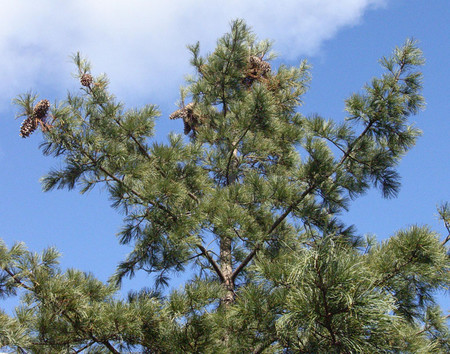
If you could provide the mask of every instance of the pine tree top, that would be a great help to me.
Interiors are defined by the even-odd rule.
[[[397,232],[384,244],[360,236],[340,219],[340,213],[348,208],[350,201],[376,186],[384,197],[395,197],[400,187],[397,164],[414,145],[421,132],[408,120],[423,108],[421,65],[424,61],[416,42],[409,40],[380,62],[385,71],[344,102],[348,116],[341,124],[318,115],[304,116],[299,109],[311,78],[306,61],[297,67],[273,66],[269,41],[259,41],[243,21],[233,21],[230,31],[218,40],[215,51],[201,56],[199,44],[189,46],[196,75],[188,79],[180,100],[181,106],[167,118],[179,118],[188,137],[172,133],[165,143],[154,142],[155,120],[160,114],[155,104],[128,110],[110,94],[106,76],[95,76],[88,61],[78,54],[74,56],[81,90],[51,107],[52,124],[44,132],[43,153],[58,158],[60,165],[41,180],[45,191],[57,188],[79,189],[83,193],[103,184],[114,206],[126,214],[118,241],[134,247],[106,285],[90,275],[74,270],[62,271],[57,264],[57,251],[50,249],[37,256],[18,244],[9,249],[0,244],[1,276],[0,291],[9,296],[19,288],[25,289],[24,305],[13,318],[1,313],[0,336],[3,346],[32,351],[72,351],[217,352],[422,352],[445,351],[449,346],[449,333],[440,309],[435,304],[435,292],[449,286],[447,246],[430,228],[417,226]],[[117,299],[116,292],[123,278],[139,271],[155,274],[155,286],[130,293],[129,299]],[[160,290],[170,282],[170,274],[188,272],[193,275],[183,288],[162,297]],[[28,93],[15,100],[27,116],[33,113],[36,97]],[[441,218],[448,224],[447,206],[440,209]]]

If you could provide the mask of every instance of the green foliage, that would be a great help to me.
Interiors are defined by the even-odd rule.
[[[158,110],[153,104],[139,109],[127,109],[109,93],[106,76],[92,77],[90,64],[78,54],[73,57],[82,89],[52,107],[41,147],[44,154],[57,157],[61,165],[42,179],[43,189],[66,188],[86,192],[98,185],[105,186],[112,205],[124,214],[124,224],[118,235],[120,243],[134,246],[106,285],[90,275],[74,270],[61,271],[57,264],[58,254],[53,248],[34,255],[18,244],[9,249],[0,244],[0,295],[14,295],[21,288],[22,304],[12,317],[0,312],[0,345],[20,351],[45,352],[105,352],[134,351],[162,353],[315,352],[319,353],[382,352],[448,352],[450,335],[443,315],[435,302],[435,292],[449,288],[447,242],[427,227],[415,226],[398,232],[386,241],[378,244],[374,237],[360,238],[352,226],[342,223],[338,215],[349,208],[351,200],[375,187],[387,198],[397,195],[400,184],[396,168],[401,158],[414,144],[420,132],[408,119],[424,106],[419,66],[423,64],[422,53],[411,40],[379,62],[386,72],[345,101],[348,116],[342,121],[327,120],[317,115],[305,117],[298,111],[310,80],[309,65],[304,61],[297,67],[271,67],[270,41],[258,41],[243,21],[233,21],[230,32],[218,40],[216,50],[202,57],[199,44],[189,46],[196,74],[187,80],[187,86],[181,90],[180,111],[188,138],[172,133],[165,143],[152,142]],[[122,301],[116,294],[124,276],[133,276],[138,270],[155,274],[155,289],[139,288]],[[185,272],[193,267],[192,280],[163,298],[160,292],[174,272]],[[37,97],[26,93],[15,100],[25,116],[31,115]],[[445,203],[438,212],[449,232],[449,207]]]

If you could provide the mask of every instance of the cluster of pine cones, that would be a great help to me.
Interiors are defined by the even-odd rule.
[[[47,116],[48,111],[50,107],[50,104],[48,100],[44,99],[39,101],[33,109],[33,113],[24,120],[20,128],[20,133],[19,135],[23,138],[30,136],[37,128],[40,123],[43,129],[47,127],[47,124],[45,123],[45,119]]]
[[[43,99],[38,102],[34,108],[32,114],[30,115],[22,122],[19,135],[23,138],[29,137],[37,128],[40,124],[42,129],[43,130],[50,128],[46,121],[47,114],[50,107],[50,103],[47,99]],[[81,76],[80,80],[81,86],[89,87],[93,82],[93,78],[91,74],[86,73]]]
[[[269,73],[271,72],[271,68],[270,63],[263,60],[260,57],[253,55],[248,58],[250,59],[249,60],[248,67],[246,71],[246,76],[244,80],[250,80],[252,84],[253,80],[259,80],[262,78],[267,78]]]

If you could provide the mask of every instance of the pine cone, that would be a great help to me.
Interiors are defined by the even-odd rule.
[[[185,119],[189,116],[193,114],[194,103],[192,102],[191,102],[184,107],[173,112],[169,117],[171,119],[176,119],[181,118]]]
[[[41,120],[46,116],[49,108],[50,108],[50,104],[48,100],[44,99],[44,100],[39,101],[34,108],[33,113],[34,118]]]
[[[249,66],[248,73],[249,75],[255,77],[253,78],[264,77],[271,71],[271,68],[270,63],[267,62],[258,57],[253,55],[249,57]]]
[[[89,87],[93,82],[93,76],[87,73],[85,74],[83,74],[80,80],[81,85],[85,87]]]
[[[205,122],[198,115],[194,113],[194,107],[195,105],[193,101],[182,108],[175,111],[168,117],[171,119],[175,119],[182,118],[184,125],[184,134],[187,135],[192,131],[195,132],[200,125]]]
[[[269,72],[270,74],[271,68],[271,67],[270,63],[266,62],[267,61],[262,61],[260,68],[261,76],[266,77]]]
[[[32,116],[28,117],[23,121],[23,122],[20,128],[20,133],[19,135],[23,138],[25,138],[31,135],[36,129],[38,125],[38,120]]]
[[[172,119],[177,119],[181,117],[183,110],[184,109],[179,109],[175,111],[169,116],[169,119],[174,120]]]
[[[262,59],[257,56],[253,55],[249,57],[249,61],[251,66],[254,67],[256,67],[260,65],[258,64],[262,62]]]
[[[191,129],[191,127],[189,123],[185,120],[183,120],[184,126],[184,134],[187,135],[190,133]]]

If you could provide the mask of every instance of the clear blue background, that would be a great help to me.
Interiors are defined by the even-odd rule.
[[[359,20],[344,24],[315,42],[316,47],[305,50],[290,48],[286,57],[281,50],[286,48],[286,42],[275,48],[279,53],[278,61],[295,66],[305,57],[313,66],[311,87],[299,111],[307,115],[317,113],[325,117],[341,120],[345,117],[344,100],[381,72],[377,61],[381,56],[390,54],[393,48],[411,37],[418,39],[426,57],[424,70],[424,93],[427,103],[427,110],[412,118],[424,133],[416,146],[403,160],[399,168],[402,179],[402,188],[397,199],[383,199],[377,190],[372,191],[352,204],[349,213],[342,216],[348,223],[355,224],[360,234],[373,233],[382,241],[399,229],[415,224],[427,224],[444,236],[447,232],[436,216],[436,206],[443,201],[450,200],[449,172],[450,132],[449,108],[450,56],[450,0],[400,0],[383,2],[383,7],[367,7]],[[0,114],[2,126],[0,133],[0,237],[10,246],[17,241],[24,241],[30,250],[39,251],[49,246],[55,246],[62,254],[61,263],[63,268],[70,267],[92,272],[104,282],[113,273],[118,262],[131,250],[119,245],[115,236],[122,223],[122,216],[112,209],[105,193],[99,188],[86,195],[58,190],[43,194],[39,180],[51,167],[59,165],[57,160],[43,157],[38,148],[41,139],[40,132],[27,139],[21,139],[18,134],[21,121],[13,119],[18,109],[11,104],[13,96],[31,89],[52,100],[63,99],[67,89],[76,90],[77,82],[67,84],[72,67],[66,60],[71,51],[58,53],[64,62],[57,72],[46,66],[39,72],[39,65],[53,54],[36,43],[36,47],[11,40],[8,45],[13,46],[19,56],[26,52],[30,61],[24,61],[22,72],[7,72],[8,66],[3,66],[4,78],[1,83],[6,88],[0,101]],[[169,121],[167,117],[176,108],[174,104],[179,97],[178,86],[183,83],[183,74],[171,69],[178,59],[185,65],[189,57],[183,45],[202,39],[203,34],[187,42],[180,45],[182,54],[179,58],[160,58],[160,70],[169,80],[146,78],[148,88],[139,83],[134,93],[126,75],[111,75],[111,87],[118,92],[118,98],[129,104],[138,106],[148,103],[158,103],[163,114],[157,124],[158,140],[164,140],[170,130],[182,132],[182,121]],[[152,285],[152,278],[140,273],[135,280],[124,282],[123,294],[132,288]],[[227,31],[230,18],[221,18],[213,32],[215,38]],[[94,74],[105,70],[101,65],[114,67],[114,57],[109,62],[102,59],[93,62]],[[146,70],[141,57],[137,63],[130,61],[130,71]],[[449,311],[450,301],[443,293],[439,298],[445,312]],[[16,80],[29,72],[35,79],[29,82]],[[206,50],[212,50],[212,38],[205,34]],[[280,28],[276,40],[283,37],[283,30],[289,37],[289,28]],[[14,301],[9,300],[0,305],[10,311]],[[81,47],[88,37],[84,37],[75,43]],[[118,52],[127,50],[125,42],[123,47],[113,48]],[[0,37],[9,32],[0,26]],[[27,25],[19,21],[13,24],[19,28]],[[177,287],[183,279],[179,278],[174,283]],[[150,55],[158,59],[158,50]],[[257,24],[255,28],[264,28],[264,24]],[[36,68],[29,68],[35,59]],[[98,17],[100,23],[109,19]],[[50,16],[51,6],[44,16]],[[145,45],[152,47],[151,39]],[[246,18],[245,12],[237,16]],[[71,41],[70,31],[66,41]],[[107,41],[100,45],[108,47]],[[200,29],[202,22],[196,23]]]

